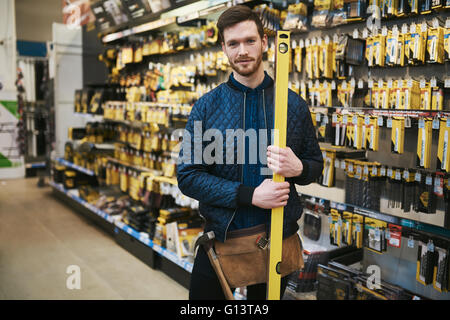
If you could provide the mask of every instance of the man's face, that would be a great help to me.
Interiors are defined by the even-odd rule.
[[[262,61],[262,56],[267,47],[267,38],[266,34],[261,40],[255,22],[247,20],[227,28],[223,32],[223,37],[222,48],[227,56],[233,70],[242,76],[249,76],[255,73],[258,69]]]

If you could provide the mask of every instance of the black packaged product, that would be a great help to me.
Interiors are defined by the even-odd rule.
[[[432,241],[427,244],[423,242],[419,241],[418,250],[417,265],[416,280],[424,285],[430,285],[433,281],[433,277],[434,267],[436,263],[437,254]]]

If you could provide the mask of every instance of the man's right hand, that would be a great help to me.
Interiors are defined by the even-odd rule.
[[[290,185],[288,182],[275,182],[270,179],[265,179],[259,186],[255,188],[253,195],[252,201],[252,205],[265,209],[271,209],[286,206],[289,197]]]

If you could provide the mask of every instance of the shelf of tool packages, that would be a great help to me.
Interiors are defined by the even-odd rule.
[[[362,215],[371,218],[383,221],[392,224],[404,227],[413,230],[426,233],[440,237],[450,239],[450,229],[446,229],[438,226],[396,216],[368,209],[349,204],[339,202],[299,192],[299,196],[304,200],[322,207],[334,209],[341,211],[345,211]]]
[[[135,36],[147,32],[164,29],[175,29],[184,24],[200,19],[204,19],[214,14],[219,14],[227,8],[237,4],[255,4],[269,3],[269,1],[241,0],[209,0],[208,2],[204,1],[200,4],[194,5],[194,7],[190,6],[193,3],[202,1],[190,1],[188,5],[184,7],[176,9],[178,13],[174,14],[173,10],[154,16],[150,15],[146,18],[153,21],[148,21],[129,27],[123,26],[124,28],[119,31],[107,31],[98,34],[104,44],[114,42],[131,36]],[[120,29],[122,27],[118,26],[116,30]]]

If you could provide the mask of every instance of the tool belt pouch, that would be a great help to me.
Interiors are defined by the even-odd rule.
[[[218,241],[214,242],[215,251],[225,277],[231,289],[261,283],[266,283],[268,278],[269,251],[268,244],[264,247],[260,245],[260,240],[266,238],[265,226],[261,225],[255,227],[229,232],[227,236],[227,240],[223,243]],[[295,234],[283,240],[282,251],[282,261],[280,265],[281,276],[283,277],[303,268],[304,264],[301,244],[298,234]]]

